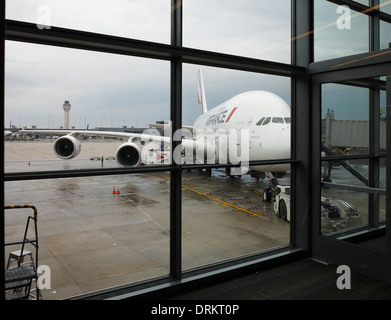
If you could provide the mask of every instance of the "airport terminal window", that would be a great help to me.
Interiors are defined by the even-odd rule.
[[[239,2],[231,0],[210,1],[205,0],[196,1],[184,1],[184,31],[184,36],[183,40],[184,46],[194,48],[237,55],[286,63],[290,63],[291,13],[291,0],[281,0],[275,3],[265,0],[258,1],[248,0]]]
[[[5,122],[13,129],[27,129],[26,133],[16,132],[8,137],[5,143],[5,172],[24,171],[70,170],[74,169],[95,168],[99,169],[116,168],[120,165],[125,165],[126,151],[135,151],[127,155],[135,165],[140,161],[147,164],[167,164],[165,151],[161,145],[147,139],[148,134],[152,134],[164,136],[164,130],[157,128],[148,128],[148,124],[155,125],[157,121],[169,120],[169,63],[161,61],[45,46],[41,46],[8,41],[6,45],[6,59],[13,62],[8,64],[5,79]],[[134,141],[139,147],[130,145],[128,141],[120,137],[112,138],[95,134],[88,134],[88,131],[113,131],[124,134],[134,132],[140,135],[144,133],[146,137]],[[69,139],[60,140],[58,130],[66,129],[78,131],[83,129],[87,134],[74,137],[73,142]],[[35,143],[45,143],[45,147],[38,154],[34,149]],[[39,166],[41,159],[50,159],[49,166]],[[64,95],[68,100],[70,110],[65,111]],[[29,105],[20,95],[20,91],[29,97]],[[93,77],[95,70],[100,70],[101,76]],[[72,149],[78,145],[81,149],[79,154]],[[56,156],[53,150],[53,145],[56,146]],[[21,150],[15,153],[17,146]],[[152,113],[155,121],[150,118]],[[62,156],[70,159],[61,159]]]
[[[297,70],[290,64],[291,8],[289,0],[276,6],[252,1],[240,5],[240,14],[253,23],[240,25],[245,33],[235,29],[224,37],[211,24],[214,20],[194,22],[197,10],[228,20],[232,15],[216,15],[213,6],[184,2],[184,43],[188,46],[217,51],[207,53],[207,65],[178,64],[178,53],[162,55],[160,43],[170,43],[170,15],[182,7],[166,2],[134,2],[130,4],[119,1],[106,11],[101,3],[91,3],[93,10],[85,14],[88,3],[78,4],[54,2],[48,6],[22,1],[8,2],[6,10],[7,26],[22,26],[29,33],[39,27],[46,38],[43,42],[28,36],[24,39],[9,37],[5,44],[5,122],[14,131],[29,129],[30,133],[12,134],[4,141],[5,203],[37,201],[41,228],[41,261],[56,270],[53,290],[44,293],[46,299],[66,298],[170,275],[179,279],[183,271],[260,254],[273,249],[291,245],[291,228],[286,216],[280,217],[275,213],[272,203],[264,203],[262,190],[270,186],[269,176],[248,174],[239,178],[234,170],[225,164],[212,169],[196,162],[190,170],[169,161],[163,171],[159,163],[152,162],[140,167],[118,167],[116,163],[120,156],[118,144],[124,145],[123,150],[139,145],[144,150],[143,159],[169,159],[176,151],[150,140],[152,135],[170,134],[170,120],[177,121],[177,114],[182,114],[182,124],[189,129],[202,110],[197,104],[195,80],[199,69],[203,69],[209,109],[244,92],[259,94],[268,91],[290,116],[291,94],[291,77]],[[254,146],[280,146],[279,155],[268,152],[270,158],[252,157],[252,168],[268,167],[282,185],[290,185],[290,130],[284,130],[286,144],[276,144],[272,135],[261,144],[255,121],[263,116],[250,117],[243,123],[237,117],[239,104],[210,117],[209,124],[227,122],[235,123],[239,138],[244,136],[240,130],[253,130]],[[261,67],[264,73],[239,57],[232,57],[242,65],[231,62],[221,67],[219,52],[266,59],[255,64],[271,64],[271,68]],[[58,143],[54,149],[68,154],[69,149],[75,147],[75,159],[53,160],[53,143]],[[143,40],[148,48],[137,51],[121,37]],[[267,35],[260,15],[273,16],[274,31]],[[239,15],[237,4],[224,1],[217,7]],[[181,210],[172,195],[182,191]],[[64,140],[59,131],[69,129],[74,132]],[[170,77],[174,68],[180,70],[181,78]],[[254,34],[255,28],[259,37],[243,39],[243,34]],[[118,19],[115,24],[101,23],[114,16]],[[120,133],[132,133],[136,136],[128,141]],[[208,209],[200,212],[198,204],[205,201]],[[115,132],[99,138],[101,130]],[[208,30],[208,42],[203,41],[203,30]],[[48,40],[45,35],[52,32],[52,26],[56,33]],[[273,102],[267,112],[278,111]],[[255,5],[259,10],[248,19]],[[172,101],[179,97],[182,92],[181,104]],[[139,132],[149,125],[153,131]],[[179,34],[181,30],[171,24],[171,28]],[[181,240],[175,235],[183,228]],[[115,41],[115,46],[106,45],[106,41]],[[267,59],[287,63],[272,64]],[[198,246],[209,237],[214,240]],[[45,198],[38,198],[43,189]],[[255,222],[261,225],[254,230]],[[287,163],[280,163],[281,156]]]
[[[379,160],[379,168],[380,172],[379,177],[379,188],[385,190],[386,190],[386,177],[387,173],[386,158],[387,134],[386,136],[387,121],[386,114],[387,107],[386,109],[386,90],[380,90],[380,103],[378,107],[380,108],[379,115],[380,113],[379,122],[379,131],[380,129],[379,138],[379,152],[381,156]],[[379,206],[380,204],[379,213],[379,222],[386,222],[386,196],[380,194],[379,199]]]
[[[334,84],[322,84],[322,178],[323,184],[321,206],[322,224],[321,229],[323,234],[332,234],[371,225],[375,221],[384,222],[385,216],[384,199],[378,190],[385,190],[385,184],[386,170],[384,158],[385,152],[385,138],[386,130],[384,113],[385,107],[385,80],[373,79],[362,79],[361,87],[348,85]],[[369,117],[372,104],[380,118]],[[370,144],[371,139],[379,140],[379,145]],[[370,157],[375,154],[381,157]],[[369,88],[364,88],[366,83]]]
[[[117,36],[157,42],[169,44],[170,40],[170,1],[154,0],[145,1],[141,0],[136,0],[132,1],[122,0],[101,1],[87,0],[80,1],[74,0],[67,1],[66,3],[60,0],[53,0],[46,4],[36,0],[13,0],[11,1],[6,1],[6,18],[8,19],[29,22],[43,26],[46,25]]]
[[[290,185],[290,163],[280,165],[250,166],[250,170],[243,175],[236,174],[228,168],[199,168],[195,170],[185,170],[182,175],[182,222],[183,226],[182,237],[183,254],[182,259],[183,269],[187,270],[244,256],[258,253],[275,248],[290,245],[290,223],[276,214],[272,200],[264,202],[264,193],[272,195],[273,190],[267,191],[271,186],[272,173],[276,176],[274,181],[286,187]],[[231,162],[231,153],[242,155],[248,151],[250,162],[267,160],[290,159],[290,130],[273,131],[272,126],[263,126],[272,122],[272,117],[261,117],[265,114],[285,115],[288,119],[291,115],[290,98],[290,78],[202,66],[185,64],[183,78],[183,123],[208,131],[211,128],[228,129],[225,138],[229,141],[226,147],[222,135],[216,137],[219,148],[215,150],[216,161],[221,165]],[[198,103],[195,85],[200,68],[202,70],[203,84],[205,96],[200,99],[206,101],[206,107],[212,113],[203,118],[202,103]],[[247,134],[251,148],[246,151],[241,141],[239,151],[232,147],[231,141],[244,140]],[[274,117],[279,124],[284,122],[283,117]],[[235,130],[238,137],[233,137],[229,130]],[[205,159],[198,159],[198,164]],[[244,164],[246,159],[240,159]]]
[[[169,236],[170,232],[169,217],[169,194],[170,184],[167,172],[162,172],[158,175],[153,173],[128,175],[83,177],[63,179],[50,179],[23,181],[11,181],[5,183],[5,204],[18,204],[31,203],[35,205],[38,211],[39,265],[47,265],[51,271],[51,287],[41,290],[43,300],[55,300],[67,298],[147,279],[151,277],[165,276],[169,275]],[[5,242],[9,243],[21,240],[29,211],[24,210],[5,211]],[[45,149],[45,143],[36,142],[37,151]],[[7,252],[19,250],[20,246],[7,246]],[[25,249],[32,251],[28,244]],[[46,163],[42,160],[40,166]]]
[[[370,0],[358,0],[354,1],[364,5],[369,6],[369,4]]]
[[[356,154],[367,154],[369,143],[369,107],[368,103],[369,99],[369,90],[365,88],[361,88],[338,84],[324,84],[322,87],[322,124],[323,144],[334,150],[338,146],[340,150],[339,155]],[[350,126],[350,130],[346,129],[347,124]],[[337,122],[341,126],[337,128]]]
[[[369,197],[366,193],[352,192],[352,191],[329,188],[322,188],[321,205],[321,234],[330,236],[343,233],[369,225],[368,207],[369,203]]]
[[[303,252],[311,245],[310,222],[304,214],[313,203],[312,190],[307,190],[313,165],[310,158],[312,141],[298,138],[312,131],[312,118],[306,125],[300,116],[309,114],[311,79],[309,63],[388,47],[389,1],[382,1],[380,20],[381,37],[374,37],[372,11],[360,12],[370,1],[314,1],[314,17],[308,16],[313,3],[286,0],[273,3],[266,1],[189,1],[115,1],[119,5],[105,9],[101,3],[90,2],[93,10],[84,15],[84,5],[74,4],[62,9],[63,4],[56,0],[50,8],[51,25],[69,29],[46,30],[38,37],[35,28],[44,26],[46,5],[21,0],[7,2],[6,40],[4,125],[10,129],[33,125],[53,130],[59,128],[67,98],[73,114],[79,104],[84,111],[71,120],[74,129],[117,129],[139,134],[133,130],[151,123],[158,132],[167,125],[183,125],[180,137],[191,136],[195,121],[202,113],[202,104],[197,103],[197,74],[202,68],[208,110],[220,106],[217,112],[204,119],[210,125],[233,123],[236,130],[253,129],[250,149],[269,148],[267,159],[264,152],[250,161],[249,167],[269,169],[272,175],[253,172],[240,177],[230,164],[181,163],[186,153],[177,152],[181,162],[161,166],[117,167],[112,156],[102,159],[103,146],[99,145],[91,159],[85,154],[79,161],[52,161],[52,148],[45,149],[29,161],[32,150],[25,150],[26,145],[41,148],[54,142],[39,135],[40,141],[25,141],[12,144],[5,140],[4,185],[6,202],[38,200],[43,240],[41,259],[58,271],[55,284],[63,289],[56,296],[55,288],[45,297],[100,296],[100,289],[115,297],[119,286],[126,292],[160,284],[156,279],[177,283],[183,276],[209,274],[205,269],[215,274],[239,264],[257,263],[275,250],[290,255],[287,248]],[[329,235],[361,226],[385,220],[386,196],[374,192],[385,187],[385,180],[379,179],[379,186],[374,185],[374,168],[378,165],[380,178],[383,174],[384,153],[373,155],[372,134],[364,128],[377,123],[369,115],[374,106],[373,91],[380,92],[380,102],[385,99],[381,89],[372,89],[373,80],[368,87],[349,83],[324,84],[322,91],[322,138],[315,147],[323,147],[322,205],[319,209],[323,233]],[[277,110],[272,103],[267,114],[254,115],[242,122],[237,119],[239,104],[227,110],[224,103],[242,92],[270,91],[291,108],[292,114],[272,114]],[[335,123],[344,121],[363,129],[355,136],[357,144],[336,142],[348,136],[341,131],[335,135]],[[266,141],[257,133],[278,128],[290,137],[291,120],[293,145],[275,141],[276,133],[266,135]],[[173,150],[155,142],[146,149],[145,157],[152,160],[158,152],[162,158]],[[96,139],[80,139],[84,149],[95,148]],[[72,280],[64,268],[75,269],[75,262],[80,271]],[[78,234],[86,244],[81,254],[71,255],[80,248]],[[287,125],[267,125],[278,118],[283,119]],[[105,139],[104,146],[112,148],[120,139],[110,142]],[[347,217],[359,224],[353,226],[344,223]],[[53,226],[60,222],[61,230],[55,235]],[[104,116],[101,112],[114,113],[118,106],[121,113]],[[289,223],[296,217],[303,218],[302,223]],[[278,182],[278,195],[270,182]],[[113,16],[119,19],[114,23],[105,23]],[[379,39],[372,49],[369,39]],[[345,4],[351,5],[350,11],[339,8]],[[60,244],[70,236],[69,246]],[[10,235],[13,225],[2,233]],[[114,147],[107,155],[117,155]],[[139,144],[144,147],[149,143],[148,139]],[[380,146],[386,138],[380,134]],[[45,200],[38,198],[44,190]],[[60,260],[52,258],[56,252]]]
[[[379,211],[379,222],[383,224],[386,222],[386,197],[381,195],[379,197],[379,202],[380,206]],[[385,186],[382,186],[382,189],[386,189]]]
[[[390,47],[391,39],[391,24],[390,22],[380,21],[380,49],[385,49]]]
[[[328,1],[314,1],[314,57],[315,61],[335,58],[369,51],[369,16],[355,11],[349,7],[335,4]]]
[[[380,150],[383,155],[385,154],[386,150],[387,137],[386,132],[387,120],[386,95],[386,94],[385,90],[381,90],[380,93],[380,103],[378,107],[380,110],[379,109],[380,118],[379,116],[380,136]]]
[[[380,0],[380,6],[381,4],[380,10],[388,14],[391,14],[391,5],[389,1],[387,0]]]

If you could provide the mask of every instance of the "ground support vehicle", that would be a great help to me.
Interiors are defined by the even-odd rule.
[[[328,233],[358,226],[362,224],[362,218],[359,210],[355,205],[348,201],[340,199],[336,199],[328,196],[322,195],[321,200],[321,229],[323,234]],[[268,198],[272,195],[272,200],[274,203],[274,212],[279,215],[280,218],[290,222],[291,216],[291,211],[290,198],[291,190],[290,186],[277,185],[274,191],[268,190],[269,195]]]

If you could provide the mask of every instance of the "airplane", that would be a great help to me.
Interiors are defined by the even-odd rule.
[[[258,90],[241,93],[210,110],[207,108],[202,70],[198,71],[198,102],[202,104],[202,113],[195,121],[193,126],[185,126],[180,133],[174,133],[173,138],[180,140],[179,150],[174,150],[173,159],[177,158],[182,164],[195,163],[237,163],[242,161],[241,171],[231,167],[231,172],[238,175],[245,174],[249,170],[270,174],[290,171],[290,164],[273,164],[269,165],[245,166],[251,160],[278,160],[290,158],[290,134],[291,112],[290,106],[280,97],[271,92]],[[81,150],[80,139],[90,136],[124,139],[128,140],[117,148],[115,157],[117,164],[121,167],[134,167],[147,164],[167,163],[170,159],[170,152],[171,134],[167,135],[170,130],[170,124],[150,124],[150,127],[165,129],[163,136],[144,133],[140,134],[133,133],[86,130],[22,130],[21,133],[46,133],[54,135],[62,135],[54,142],[54,154],[61,159],[71,159],[77,156]],[[188,133],[187,137],[183,136],[184,131]]]

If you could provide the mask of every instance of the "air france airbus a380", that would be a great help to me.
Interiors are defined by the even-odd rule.
[[[291,111],[289,105],[275,94],[265,91],[250,91],[238,95],[208,111],[206,102],[202,71],[199,69],[199,100],[202,104],[203,114],[195,120],[194,127],[186,127],[182,130],[189,130],[191,137],[184,138],[180,132],[179,137],[181,141],[179,153],[174,150],[174,154],[179,155],[181,163],[200,163],[200,158],[206,163],[211,163],[210,159],[217,163],[234,163],[238,159],[249,161],[290,159],[290,119]],[[170,157],[164,157],[162,151],[170,150],[170,137],[157,135],[84,130],[23,130],[24,133],[49,133],[55,135],[63,135],[54,142],[54,151],[57,157],[64,159],[70,159],[76,157],[80,152],[81,148],[80,137],[93,136],[120,138],[129,140],[117,149],[115,157],[118,165],[124,167],[131,167],[152,163],[156,164]],[[285,172],[289,170],[289,164],[272,164],[274,165],[251,166],[251,170],[270,173],[277,172]],[[155,157],[146,156],[152,152]],[[215,135],[212,139],[211,132]],[[160,125],[150,125],[156,127]]]

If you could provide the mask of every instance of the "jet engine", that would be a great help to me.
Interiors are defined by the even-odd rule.
[[[58,138],[54,144],[54,151],[57,157],[61,158],[62,159],[71,159],[75,157],[80,153],[81,149],[81,144],[79,140],[72,136],[68,135],[67,135],[59,138]]]
[[[119,166],[124,167],[134,167],[138,166],[141,162],[141,151],[138,145],[132,142],[128,142],[123,144],[117,149],[116,154],[116,161]]]

